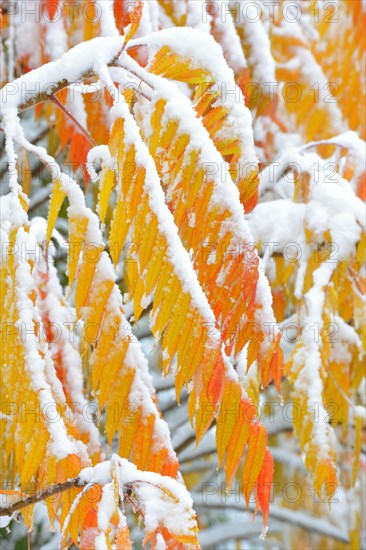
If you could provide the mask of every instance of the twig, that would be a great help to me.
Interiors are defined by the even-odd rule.
[[[98,146],[96,142],[83,126],[82,126],[72,114],[70,111],[68,111],[65,107],[54,95],[50,95],[50,100],[58,106],[70,119],[73,123],[88,140],[91,144],[93,147]]]

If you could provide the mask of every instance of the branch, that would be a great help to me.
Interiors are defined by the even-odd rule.
[[[99,66],[105,64],[109,67],[120,67],[118,57],[123,41],[123,37],[99,37],[79,44],[67,52],[59,59],[46,64],[23,75],[17,79],[7,84],[1,89],[2,101],[1,112],[5,119],[8,103],[10,107],[16,108],[19,113],[46,101],[53,95],[72,84],[78,83],[83,80],[97,75]],[[136,90],[145,97],[149,99],[142,91]]]
[[[349,538],[346,531],[332,524],[324,519],[318,518],[304,512],[285,508],[271,503],[270,519],[291,524],[295,526],[323,536],[329,537],[349,544]],[[203,493],[190,493],[196,509],[207,510],[226,510],[231,509],[245,512],[249,510],[254,512],[256,504],[250,503],[247,509],[245,502],[226,502],[226,495],[222,496],[207,493],[207,495]]]
[[[40,502],[56,494],[61,493],[74,487],[82,487],[86,485],[86,483],[80,481],[78,477],[70,479],[66,482],[53,485],[26,498],[20,500],[7,507],[0,507],[0,516],[9,516],[13,514],[13,513],[33,504]]]
[[[21,102],[18,106],[18,113],[23,112],[37,105],[50,100],[54,101],[53,95],[73,84],[77,84],[87,78],[90,78],[98,75],[94,70],[90,70],[80,76],[77,80],[73,81],[64,79],[56,83],[50,83],[46,91],[41,92],[31,97],[27,101]],[[138,88],[134,88],[134,90],[146,99],[150,100],[152,99],[148,95]],[[127,71],[128,70],[114,62],[107,65],[110,68],[118,68],[123,69]],[[90,136],[88,138],[90,141]]]
[[[23,102],[18,105],[18,113],[22,112],[43,102],[51,100],[53,95],[65,88],[74,83],[66,79],[63,79],[55,83],[50,83],[46,91],[43,91],[35,95],[30,97],[27,101]],[[80,76],[80,80],[93,76],[94,73],[92,71],[88,71]]]

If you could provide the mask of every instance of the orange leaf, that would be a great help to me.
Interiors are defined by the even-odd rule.
[[[230,488],[241,458],[244,452],[245,447],[251,434],[251,422],[255,414],[255,409],[252,403],[247,398],[242,398],[240,402],[240,414],[239,421],[235,424],[229,444],[227,452],[226,471],[226,485]]]
[[[249,505],[249,499],[262,468],[266,452],[267,438],[267,434],[263,425],[256,421],[251,427],[248,444],[248,448],[245,460],[242,480],[243,490],[247,505]]]
[[[258,477],[256,488],[256,496],[257,500],[255,514],[256,514],[259,508],[261,509],[263,518],[264,527],[266,527],[268,519],[269,507],[271,493],[272,481],[274,469],[274,463],[273,458],[268,448],[267,447],[262,468]]]

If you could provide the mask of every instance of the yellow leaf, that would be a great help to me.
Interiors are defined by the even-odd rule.
[[[115,183],[115,175],[113,170],[109,168],[103,168],[102,172],[100,184],[100,190],[98,200],[97,210],[102,224],[104,223],[109,203],[110,196],[113,190]]]
[[[69,279],[69,287],[71,288],[73,284],[79,259],[80,253],[82,249],[82,245],[84,238],[88,225],[89,220],[85,217],[77,215],[73,216],[73,215],[69,217],[69,249],[67,265],[67,271]]]
[[[51,238],[54,227],[62,205],[64,200],[66,196],[66,193],[63,188],[60,180],[56,180],[54,184],[51,197],[47,222],[46,239],[46,243],[48,244]]]

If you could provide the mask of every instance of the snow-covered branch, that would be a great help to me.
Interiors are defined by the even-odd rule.
[[[18,500],[9,505],[1,506],[0,509],[0,516],[11,516],[15,512],[19,511],[27,507],[43,501],[55,495],[63,492],[73,488],[85,487],[86,483],[80,480],[78,476],[63,483],[59,483],[48,487],[47,488],[29,496],[25,496],[25,497]]]

